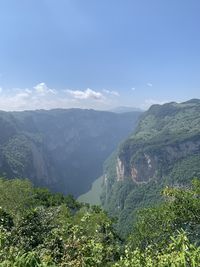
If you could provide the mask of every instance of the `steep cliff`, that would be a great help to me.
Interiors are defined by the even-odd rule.
[[[121,232],[126,233],[131,226],[134,216],[135,211],[139,208],[157,202],[161,200],[159,190],[166,185],[174,185],[181,186],[186,184],[195,176],[200,176],[200,100],[195,99],[180,104],[174,103],[170,103],[162,105],[153,105],[148,111],[144,113],[134,133],[121,145],[113,158],[106,163],[105,168],[105,173],[106,179],[104,182],[104,191],[102,195],[102,202],[104,206],[112,215],[119,216],[121,225],[125,224]]]
[[[135,126],[138,118],[141,112],[137,112],[118,114],[107,112],[90,110],[72,109],[64,110],[59,109],[47,111],[41,110],[35,111],[13,112],[0,112],[0,174],[5,175],[10,178],[30,178],[34,184],[47,187],[54,191],[73,194],[77,196],[88,191],[93,181],[101,175],[103,162],[116,147],[118,143],[131,133]]]

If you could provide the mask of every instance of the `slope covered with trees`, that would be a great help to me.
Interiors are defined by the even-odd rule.
[[[152,205],[164,199],[160,194],[161,189],[167,185],[172,186],[185,186],[189,184],[194,176],[200,177],[200,100],[195,99],[180,104],[174,103],[169,103],[162,105],[153,105],[148,111],[143,114],[138,126],[135,131],[119,148],[110,158],[105,164],[104,179],[104,188],[102,196],[102,202],[105,209],[113,216],[119,216],[118,228],[120,229],[121,234],[126,235],[130,232],[135,215],[139,208]]]
[[[28,178],[36,185],[45,186],[54,191],[65,193],[70,193],[77,196],[88,191],[93,181],[99,177],[102,173],[102,167],[103,163],[110,153],[114,150],[118,143],[126,137],[134,128],[141,112],[135,112],[120,114],[108,112],[90,110],[72,109],[64,110],[59,109],[47,111],[43,110],[18,112],[0,112],[0,124],[1,128],[0,135],[0,174],[12,178]]]
[[[200,238],[199,234],[200,220],[200,179],[194,179],[192,184],[187,188],[165,188],[162,192],[165,199],[162,204],[139,211],[132,231],[127,239],[120,238],[114,227],[115,221],[109,218],[107,214],[97,206],[84,205],[77,202],[70,196],[64,196],[60,194],[52,194],[46,189],[34,188],[29,180],[16,179],[12,180],[0,179],[0,200],[1,204],[0,215],[0,266],[5,267],[65,267],[95,267],[147,267],[186,266],[198,267],[200,263]]]

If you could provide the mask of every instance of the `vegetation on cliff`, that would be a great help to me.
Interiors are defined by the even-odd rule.
[[[44,186],[55,192],[61,192],[65,194],[71,193],[76,197],[86,192],[90,189],[92,182],[102,174],[102,170],[103,162],[122,140],[129,135],[134,128],[136,124],[138,117],[141,113],[136,111],[128,113],[118,114],[107,112],[91,110],[73,109],[56,109],[47,111],[43,110],[18,112],[0,112],[0,123],[1,127],[0,138],[0,174],[9,178],[29,178],[36,186]]]
[[[103,206],[112,216],[116,216],[120,219],[117,227],[124,237],[131,231],[132,223],[136,216],[137,210],[142,207],[148,207],[158,202],[162,201],[163,198],[159,193],[162,188],[166,186],[183,186],[188,185],[195,176],[200,177],[200,115],[200,100],[191,100],[180,104],[174,103],[170,103],[162,105],[153,105],[148,111],[144,113],[134,133],[120,146],[118,150],[105,165],[104,176],[104,189],[101,197]]]

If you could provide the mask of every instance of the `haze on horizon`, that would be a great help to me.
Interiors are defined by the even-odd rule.
[[[200,29],[200,2],[196,0],[170,0],[166,1],[156,0],[100,0],[50,0],[2,0],[0,4],[0,110],[17,110],[36,109],[67,108],[75,107],[108,110],[118,106],[130,106],[145,109],[156,103],[160,104],[173,101],[185,101],[192,98],[200,98]]]

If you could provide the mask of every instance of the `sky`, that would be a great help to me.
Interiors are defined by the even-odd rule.
[[[129,106],[146,109],[151,105],[156,103],[160,104],[173,101],[179,102],[200,97],[200,0],[195,0],[0,0],[0,110],[15,110],[65,108],[75,107],[108,110],[118,106]]]

